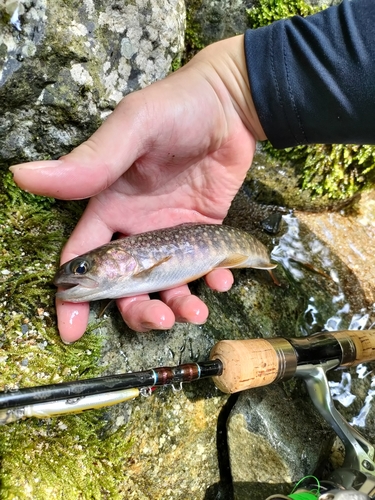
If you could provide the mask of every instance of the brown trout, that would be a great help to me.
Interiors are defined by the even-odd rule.
[[[215,268],[253,268],[271,270],[277,266],[270,261],[266,247],[250,234],[232,227],[209,224],[198,224],[190,223],[160,230],[152,231],[113,241],[73,259],[61,266],[54,279],[54,284],[67,288],[56,294],[61,300],[77,302],[124,297],[165,290],[190,282],[203,276]]]

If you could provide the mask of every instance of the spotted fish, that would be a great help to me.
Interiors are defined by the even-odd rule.
[[[63,300],[73,302],[81,302],[108,298],[112,299],[165,290],[190,282],[206,274],[216,268],[253,268],[271,270],[277,266],[270,262],[267,250],[263,244],[251,235],[241,230],[231,227],[212,224],[196,224],[192,223],[144,233],[113,241],[73,259],[61,266],[54,279],[55,284],[66,289],[58,292],[57,296]]]

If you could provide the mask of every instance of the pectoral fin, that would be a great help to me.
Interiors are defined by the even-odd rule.
[[[169,255],[162,259],[158,261],[157,261],[150,266],[146,268],[141,269],[139,272],[135,273],[134,273],[132,277],[137,278],[143,278],[148,275],[154,269],[164,263],[168,261],[173,257]]]

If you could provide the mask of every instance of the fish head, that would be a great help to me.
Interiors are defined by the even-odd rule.
[[[77,257],[67,262],[60,267],[54,278],[54,284],[62,288],[56,295],[59,299],[70,302],[83,302],[108,298],[115,298],[122,295],[121,291],[124,289],[124,282],[133,275],[137,268],[137,263],[133,256],[126,252],[108,244]]]

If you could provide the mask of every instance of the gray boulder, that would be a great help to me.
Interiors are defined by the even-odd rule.
[[[228,419],[228,444],[235,500],[264,500],[269,496],[276,493],[287,495],[291,493],[292,485],[313,472],[328,455],[333,441],[333,432],[317,413],[309,400],[300,396],[294,398],[280,385],[274,385],[245,392],[241,394]]]
[[[66,2],[61,1],[51,2],[44,0],[1,0],[0,5],[0,140],[2,144],[0,164],[7,165],[17,162],[58,157],[85,140],[94,132],[123,96],[166,76],[171,68],[172,61],[178,57],[183,47],[185,8],[183,0],[139,0],[131,2],[100,0],[95,2],[91,0]]]

